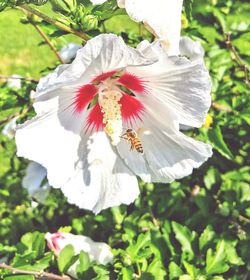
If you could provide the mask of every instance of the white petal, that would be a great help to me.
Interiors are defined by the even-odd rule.
[[[193,169],[198,167],[212,155],[211,146],[188,137],[178,131],[178,127],[170,117],[169,111],[165,110],[161,103],[155,100],[151,100],[144,98],[145,111],[141,131],[138,135],[144,151],[144,155],[139,155],[134,151],[129,151],[127,147],[127,154],[124,155],[123,151],[119,148],[119,152],[126,162],[136,174],[144,179],[141,173],[142,166],[145,166],[144,171],[150,173],[150,182],[170,182],[176,179],[179,179],[192,173]],[[141,160],[137,160],[139,156]]]
[[[152,172],[152,182],[170,182],[176,179],[179,179],[191,174],[194,168],[197,168],[213,154],[210,146],[186,136],[180,132],[171,130],[166,126],[157,122],[158,116],[155,120],[152,116],[145,121],[145,125],[147,125],[152,133],[147,135],[142,135],[142,141],[144,148],[146,160]]]
[[[204,55],[204,50],[201,45],[200,42],[196,41],[194,41],[188,37],[186,36],[182,36],[180,42],[180,54],[185,56],[192,60],[198,59],[202,59]]]
[[[49,184],[55,187],[60,188],[69,178],[74,171],[74,165],[78,158],[78,147],[81,140],[80,133],[84,125],[84,119],[83,115],[73,115],[69,110],[67,111],[63,105],[60,112],[57,112],[55,107],[54,111],[38,116],[18,127],[16,134],[17,154],[39,163],[47,168]],[[57,98],[54,103],[59,102]]]
[[[102,34],[88,41],[84,47],[78,50],[75,60],[71,64],[61,65],[51,74],[41,79],[38,85],[37,90],[36,98],[48,99],[45,93],[50,93],[56,89],[60,89],[63,87],[81,86],[88,83],[98,75],[111,71],[122,69],[130,65],[146,65],[151,64],[157,60],[158,58],[151,53],[147,57],[137,50],[127,46],[122,39],[122,38],[112,34]]]
[[[131,170],[145,182],[151,182],[152,180],[150,172],[151,172],[143,156],[136,151],[134,149],[133,152],[130,148],[130,143],[124,140],[121,140],[119,144],[117,146],[117,150],[119,154],[124,161],[130,169]],[[136,132],[137,128],[133,127]]]
[[[73,58],[75,58],[77,52],[82,46],[79,44],[78,44],[71,42],[66,45],[60,50],[59,54],[64,63],[70,63]]]
[[[70,180],[61,188],[70,203],[75,204],[81,208],[92,210],[93,212],[97,213],[106,208],[119,205],[123,203],[128,204],[132,203],[138,196],[139,192],[137,180],[133,173],[129,170],[113,150],[109,140],[104,132],[97,132],[90,137],[87,143],[82,143],[80,149],[80,160],[76,166],[75,172]]]
[[[125,141],[126,140],[121,140],[117,147],[118,152],[125,162],[136,175],[140,177],[143,181],[148,182],[153,182],[154,174],[148,165],[147,161],[143,155],[134,150],[130,150],[130,143]],[[151,110],[156,111],[159,116],[170,129],[178,131],[179,128],[177,120],[177,117],[172,111],[168,110],[163,106],[159,106],[159,102],[151,98],[149,102],[150,102],[150,106],[148,106]],[[137,133],[139,138],[142,142],[143,149],[144,147],[143,139],[153,132],[149,130],[149,127],[145,123],[145,118],[144,116],[141,122],[137,121],[137,123],[133,124],[133,128]],[[145,105],[148,100],[147,98],[141,98],[142,105]],[[148,114],[146,111],[144,115]]]
[[[147,99],[144,103],[146,110],[144,122],[146,127],[152,132],[142,136],[142,142],[144,146],[146,160],[155,176],[153,181],[158,182],[170,182],[175,179],[179,179],[192,173],[193,168],[197,168],[212,155],[212,151],[211,146],[195,140],[186,136],[177,130],[176,126],[170,126],[168,122],[168,117],[162,112],[163,108],[160,102],[155,101],[151,101]]]
[[[206,115],[211,103],[211,98],[210,94],[211,90],[211,80],[208,72],[204,64],[203,60],[199,59],[190,62],[187,58],[170,57],[165,56],[158,44],[155,44],[151,46],[158,54],[159,52],[160,61],[150,66],[129,68],[128,71],[133,73],[145,81],[145,86],[149,92],[148,97],[158,99],[167,110],[171,111],[178,116],[179,124],[196,127],[200,127],[205,121]]]
[[[143,121],[132,128],[136,130],[144,151],[143,155],[129,149],[130,145],[124,141],[120,142],[117,148],[119,153],[131,170],[139,176],[145,181],[152,182],[170,182],[175,179],[179,179],[192,173],[193,169],[198,167],[212,155],[211,147],[208,145],[190,138],[179,132],[179,128],[177,120],[177,116],[172,114],[171,110],[166,110],[166,106],[155,99],[147,97],[140,97],[141,100],[145,107]]]
[[[133,20],[138,21],[142,21],[151,28],[154,34],[159,38],[164,41],[169,55],[178,55],[179,51],[179,45],[181,26],[181,16],[182,4],[183,0],[133,0],[125,0],[125,7],[128,14]]]
[[[14,137],[17,125],[16,120],[20,117],[16,116],[18,117],[15,117],[8,122],[4,127],[2,131],[2,134],[6,136],[10,139],[12,139]]]
[[[22,182],[22,186],[27,190],[30,195],[33,195],[36,191],[40,189],[41,184],[45,177],[46,177],[47,173],[46,169],[41,165],[38,163],[34,162],[30,162],[27,167],[26,171],[26,175],[23,177]]]

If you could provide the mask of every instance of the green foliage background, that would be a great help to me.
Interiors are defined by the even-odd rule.
[[[64,263],[58,262],[45,245],[44,236],[45,232],[69,231],[75,234],[86,235],[97,241],[107,242],[113,249],[115,257],[114,262],[106,267],[89,262],[88,257],[83,253],[79,255],[78,279],[179,279],[184,280],[195,279],[219,279],[243,280],[250,279],[250,198],[249,147],[248,136],[250,119],[249,98],[249,81],[250,25],[250,5],[248,1],[216,0],[203,0],[185,1],[182,33],[202,42],[205,52],[206,64],[210,71],[213,82],[213,104],[209,113],[209,118],[213,122],[198,130],[194,130],[187,132],[193,137],[212,144],[214,149],[214,156],[191,176],[169,184],[146,184],[140,182],[141,194],[134,204],[106,210],[96,216],[90,212],[81,210],[67,203],[60,191],[53,189],[44,205],[40,204],[35,207],[32,199],[20,185],[27,165],[27,161],[17,158],[15,142],[0,134],[0,258],[14,267],[36,271],[44,270],[58,274],[66,273],[67,268],[73,261],[70,247],[63,254]],[[57,50],[68,41],[81,42],[76,36],[66,35],[51,25],[35,18],[23,19],[19,22],[21,11],[12,8],[17,4],[31,3],[42,4],[47,1],[10,1],[0,0],[0,8],[5,9],[0,15],[0,28],[1,40],[0,53],[3,58],[0,63],[1,75],[20,74],[24,76],[31,76],[36,79],[52,70],[59,63],[54,55],[44,44],[31,25],[31,21],[39,26],[49,37]],[[120,34],[131,47],[143,39],[153,40],[151,36],[141,25],[131,22],[123,10],[117,9],[115,0],[100,6],[91,6],[87,0],[78,1],[65,0],[63,1],[50,1],[53,5],[53,11],[49,4],[36,8],[59,19],[76,30],[85,30],[89,36],[94,36],[105,31]],[[8,88],[4,82],[0,84],[0,130],[14,114],[21,114],[20,122],[34,115],[31,108],[30,91],[36,87],[35,83],[23,81],[21,90]],[[2,278],[10,280],[36,279],[32,276],[12,275],[10,271],[1,269],[0,274]],[[23,51],[26,56],[26,63],[18,58]],[[22,34],[31,34],[25,38]],[[22,40],[28,42],[27,47]]]

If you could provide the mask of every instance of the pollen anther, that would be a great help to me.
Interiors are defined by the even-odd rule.
[[[101,107],[101,110],[103,114],[103,118],[104,130],[106,133],[111,139],[112,146],[113,145],[117,145],[120,141],[120,134],[121,136],[123,130],[122,123],[121,104],[120,106],[119,102],[122,97],[122,93],[118,90],[110,90],[106,89],[99,93],[99,103]]]

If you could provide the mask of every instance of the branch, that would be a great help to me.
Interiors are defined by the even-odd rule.
[[[31,23],[34,27],[44,40],[48,46],[49,46],[52,51],[56,56],[61,63],[64,64],[64,62],[60,56],[56,49],[53,45],[48,37],[43,31],[36,23],[32,22]]]
[[[69,33],[71,33],[83,39],[85,42],[91,38],[86,34],[80,31],[74,29],[52,18],[51,18],[37,10],[27,5],[21,5],[20,8],[39,17],[45,21],[55,26],[60,29]]]
[[[25,116],[26,112],[27,114],[29,110],[32,109],[32,105],[29,106],[23,109],[19,112],[15,112],[15,113],[9,116],[4,119],[0,120],[0,125],[1,125],[9,121],[15,117],[19,116],[20,117]]]
[[[35,275],[33,276],[38,277],[45,279],[43,278],[50,280],[70,280],[72,279],[68,276],[61,276],[51,273],[43,272],[39,272],[24,270],[15,268],[4,263],[1,263],[0,266],[0,268],[9,270],[14,274]]]
[[[152,219],[152,221],[155,227],[159,229],[160,228],[159,223],[153,212],[151,207],[149,206],[148,205],[149,212]]]
[[[216,102],[212,102],[212,107],[217,110],[219,111],[223,111],[227,113],[233,112],[232,111],[232,109],[228,107],[227,106]]]
[[[231,56],[232,58],[244,72],[245,77],[245,81],[246,85],[250,88],[249,74],[249,70],[247,66],[242,59],[238,53],[236,49],[232,44],[231,38],[231,34],[232,33],[229,32],[225,33],[226,40],[225,44],[226,42],[227,47],[231,53]]]

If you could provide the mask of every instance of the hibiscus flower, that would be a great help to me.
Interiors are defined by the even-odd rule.
[[[125,8],[127,12],[131,19],[137,22],[143,22],[148,29],[156,36],[154,37],[161,39],[169,55],[179,55],[179,39],[181,28],[181,16],[182,6],[183,0],[117,0],[117,3],[120,8]],[[97,5],[102,4],[108,0],[91,0],[92,3]]]
[[[53,251],[56,256],[58,256],[63,248],[68,245],[72,245],[74,250],[75,255],[78,255],[82,251],[89,254],[90,261],[95,261],[100,264],[106,265],[113,260],[113,255],[110,247],[106,243],[102,242],[96,242],[86,236],[80,235],[75,235],[68,233],[56,232],[58,233],[46,233],[45,238],[47,242],[48,247]],[[67,273],[76,279],[77,277],[76,269],[79,264],[79,260],[68,269]]]
[[[42,164],[48,171],[49,184],[56,188],[61,188],[70,203],[97,213],[103,209],[124,203],[129,205],[140,195],[136,176],[147,182],[169,182],[191,174],[193,169],[198,167],[212,155],[210,146],[186,136],[179,131],[180,124],[199,128],[204,121],[211,102],[210,97],[211,81],[202,59],[195,59],[191,61],[184,57],[168,57],[159,41],[152,44],[144,42],[135,49],[127,46],[121,38],[115,35],[106,34],[98,36],[91,40],[80,50],[72,64],[59,66],[55,72],[40,80],[37,89],[34,106],[37,116],[18,127],[16,134],[17,154]],[[128,129],[135,133],[144,153],[131,148],[131,141],[124,139]]]

